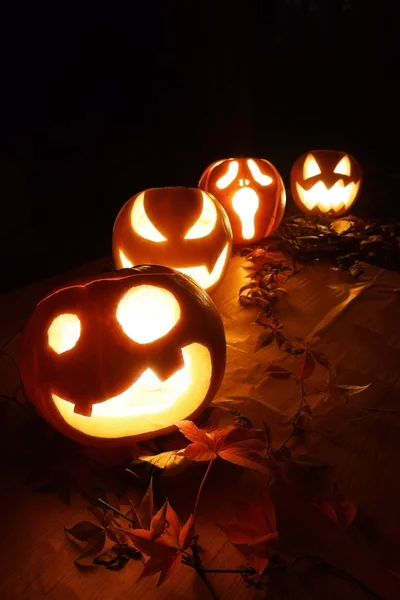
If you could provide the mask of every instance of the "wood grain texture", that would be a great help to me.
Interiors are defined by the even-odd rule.
[[[288,336],[320,336],[319,349],[327,354],[337,368],[339,383],[362,385],[372,383],[367,392],[351,398],[349,405],[330,405],[318,394],[313,402],[314,432],[294,447],[294,452],[312,455],[333,466],[335,480],[341,493],[359,507],[356,521],[345,534],[309,505],[294,502],[277,487],[274,498],[280,535],[289,544],[294,555],[315,554],[352,573],[387,600],[398,600],[400,592],[399,582],[384,568],[391,563],[400,563],[400,520],[397,515],[400,502],[399,402],[400,326],[400,296],[394,289],[400,288],[400,274],[384,272],[375,281],[376,270],[367,271],[365,285],[324,265],[310,265],[286,284],[289,294],[278,299],[276,310]],[[54,494],[33,494],[24,483],[24,471],[12,458],[18,453],[19,441],[24,434],[24,418],[16,409],[2,410],[0,511],[1,523],[0,600],[124,600],[129,597],[144,600],[207,600],[209,593],[192,570],[183,567],[165,584],[158,588],[154,577],[136,583],[142,565],[133,561],[119,573],[98,567],[86,572],[75,567],[76,549],[65,539],[64,528],[88,517],[86,502],[74,494],[70,507],[63,505]],[[217,402],[233,395],[232,405],[243,410],[256,425],[265,420],[271,428],[274,446],[278,446],[290,431],[289,418],[298,410],[298,390],[294,382],[276,381],[265,378],[265,368],[272,363],[288,367],[287,358],[273,346],[253,354],[260,328],[252,323],[256,311],[241,307],[238,302],[238,288],[246,281],[242,258],[232,259],[225,281],[212,295],[224,320],[228,349],[227,372]],[[216,524],[229,516],[229,502],[239,488],[250,495],[255,475],[230,465],[219,464],[212,470],[200,505],[199,528],[204,564],[216,568],[234,568],[244,560],[229,543]],[[352,586],[317,570],[300,568],[290,577],[270,581],[270,598],[294,600],[362,600],[369,597]],[[37,301],[62,281],[91,272],[98,273],[110,261],[104,260],[84,266],[79,272],[70,273],[3,296],[0,300],[1,338],[5,341],[18,331]],[[196,465],[192,470],[158,482],[160,492],[166,493],[183,519],[190,511],[205,467]],[[209,577],[222,600],[246,600],[255,597],[238,575],[216,574]],[[1,393],[12,394],[17,382],[11,361],[0,362]],[[15,354],[18,338],[7,346],[10,353]]]

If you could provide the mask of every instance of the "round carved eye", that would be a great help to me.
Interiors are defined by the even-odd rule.
[[[145,344],[156,340],[164,336],[173,328],[180,318],[180,308],[178,303],[172,293],[165,289],[150,285],[142,285],[132,288],[126,293],[119,303],[117,308],[116,317],[126,335],[134,341],[141,344]]]
[[[81,328],[80,319],[74,314],[66,313],[58,316],[53,320],[48,330],[48,345],[58,354],[63,353],[73,348],[76,344],[80,336]]]
[[[133,230],[145,239],[155,242],[159,242],[166,241],[166,239],[151,222],[145,211],[144,202],[144,192],[139,195],[134,203],[131,213],[131,223]]]
[[[321,173],[321,170],[312,154],[309,154],[306,158],[304,162],[303,171],[303,179],[306,180]]]

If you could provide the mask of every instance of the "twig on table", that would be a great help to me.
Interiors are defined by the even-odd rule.
[[[277,451],[278,453],[282,451],[286,446],[287,444],[290,440],[291,439],[297,435],[297,433],[296,431],[292,431],[285,441],[283,443],[279,448]]]
[[[301,395],[300,400],[299,407],[294,417],[292,422],[293,430],[288,437],[280,447],[277,451],[278,453],[282,451],[286,446],[289,441],[298,434],[297,426],[297,422],[298,422],[301,415],[304,400],[306,395],[304,387],[304,382],[302,381],[300,382],[301,388]]]
[[[129,517],[108,503],[100,498],[97,498],[97,502],[108,508],[109,510],[113,510],[112,511],[128,521],[132,524],[135,523]]]
[[[346,571],[331,564],[317,557],[311,556],[299,556],[287,567],[293,568],[302,561],[306,561],[316,565],[326,572],[355,585],[365,593],[378,600],[385,600],[379,594],[367,586],[355,577]],[[273,571],[274,569],[285,568],[285,565],[280,565],[275,567],[267,567],[267,570]]]

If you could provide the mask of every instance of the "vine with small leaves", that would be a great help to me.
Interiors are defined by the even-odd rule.
[[[274,306],[280,294],[288,292],[283,286],[292,277],[304,269],[305,265],[297,266],[294,258],[271,249],[266,246],[259,246],[255,248],[246,248],[242,251],[245,261],[256,265],[256,268],[252,267],[247,277],[251,281],[239,289],[239,300],[245,307],[256,307],[260,310],[254,322],[262,327],[255,349],[256,352],[271,345],[275,344],[279,350],[293,359],[293,369],[289,370],[281,366],[273,364],[266,368],[266,376],[279,380],[294,380],[300,388],[300,398],[298,408],[291,421],[293,429],[288,438],[280,448],[281,451],[293,437],[304,432],[309,421],[312,421],[312,412],[307,397],[316,393],[315,389],[309,392],[306,389],[307,383],[313,374],[317,365],[323,367],[328,375],[328,380],[321,383],[317,392],[326,398],[340,399],[347,403],[349,396],[364,392],[370,386],[344,385],[335,384],[336,373],[333,364],[325,354],[317,349],[320,338],[316,336],[308,340],[295,336],[290,339],[284,334],[284,325],[280,323],[274,312]]]
[[[152,478],[145,496],[136,505],[126,496],[123,501],[130,503],[124,510],[115,496],[108,495],[107,500],[98,497],[98,506],[91,509],[100,524],[83,521],[65,530],[68,536],[79,544],[84,542],[83,551],[75,562],[80,566],[90,565],[91,561],[114,569],[123,566],[129,558],[138,559],[143,555],[146,559],[139,580],[152,575],[158,575],[157,585],[161,585],[182,565],[194,569],[205,584],[214,600],[219,598],[207,576],[216,573],[240,574],[248,586],[258,590],[265,589],[271,576],[276,572],[293,569],[301,562],[308,562],[362,590],[370,597],[382,600],[381,596],[351,574],[317,557],[309,556],[288,557],[280,549],[275,510],[270,491],[273,479],[279,478],[290,488],[291,484],[282,467],[269,451],[266,432],[238,427],[230,427],[223,430],[209,430],[198,428],[192,421],[181,421],[176,425],[189,443],[179,454],[193,461],[208,463],[197,494],[193,511],[185,521],[181,521],[167,499],[157,511],[154,506]],[[245,555],[247,562],[232,569],[218,569],[204,566],[201,555],[200,537],[196,530],[196,515],[205,482],[215,461],[221,459],[257,472],[262,480],[267,475],[270,483],[259,488],[252,499],[236,507],[236,516],[230,522],[218,525],[231,543]],[[314,498],[313,506],[324,514],[344,531],[350,526],[356,515],[356,507],[344,499],[333,486],[330,501]]]
[[[343,498],[333,483],[329,467],[316,461],[294,458],[287,443],[306,430],[313,416],[307,398],[316,391],[308,389],[308,383],[318,364],[329,376],[318,389],[318,394],[348,400],[351,395],[363,392],[368,386],[341,385],[335,384],[335,370],[329,359],[317,348],[319,339],[288,338],[274,312],[274,305],[279,296],[286,293],[285,283],[303,268],[297,266],[297,257],[293,255],[285,260],[268,247],[260,247],[245,250],[246,261],[263,263],[250,271],[248,283],[239,290],[239,299],[243,306],[255,306],[260,309],[255,322],[263,328],[254,351],[274,344],[294,362],[292,371],[274,363],[266,368],[266,375],[277,380],[294,380],[299,387],[300,397],[298,408],[291,420],[292,431],[283,444],[274,448],[269,428],[255,429],[248,417],[228,407],[211,406],[202,422],[181,421],[175,424],[181,435],[137,444],[130,449],[131,459],[128,465],[110,468],[90,457],[78,446],[50,429],[36,414],[25,397],[21,386],[14,397],[2,396],[3,400],[13,402],[34,420],[34,429],[40,442],[34,445],[37,452],[29,457],[33,466],[26,481],[38,492],[56,492],[64,502],[70,503],[70,489],[74,489],[89,502],[89,511],[94,519],[81,521],[65,529],[67,537],[82,548],[75,562],[79,567],[101,566],[117,571],[132,561],[145,561],[139,580],[154,575],[158,576],[157,585],[161,585],[182,565],[194,570],[207,587],[212,598],[219,598],[208,576],[217,573],[239,574],[250,588],[266,592],[270,581],[277,574],[295,570],[300,563],[306,563],[357,587],[370,597],[382,600],[381,596],[352,574],[315,556],[292,556],[281,544],[272,496],[275,485],[283,485],[288,495],[296,494],[345,533],[356,517],[357,507]],[[233,569],[221,569],[204,566],[200,535],[197,530],[197,515],[208,477],[215,461],[231,463],[239,468],[257,473],[259,484],[250,500],[236,506],[234,519],[218,525],[233,546],[244,555],[245,563]],[[154,498],[154,483],[159,475],[174,475],[182,473],[194,463],[207,463],[191,513],[182,521],[167,499],[157,509]],[[400,577],[396,566],[387,570]],[[14,361],[13,357],[4,350],[3,355]],[[314,475],[319,487],[311,485]]]

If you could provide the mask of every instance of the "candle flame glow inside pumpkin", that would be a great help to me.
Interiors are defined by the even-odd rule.
[[[74,314],[66,313],[60,315],[54,319],[48,330],[48,344],[58,355],[73,348],[76,344],[80,336],[81,326],[79,318]]]
[[[330,188],[321,180],[315,183],[310,189],[306,190],[296,181],[296,188],[300,199],[308,210],[312,210],[317,206],[323,212],[336,211],[343,208],[348,209],[351,205],[356,197],[360,187],[361,181],[351,182],[346,185],[343,179],[339,179]],[[303,179],[306,180],[321,174],[321,170],[317,162],[312,154],[308,154],[304,162],[303,171]],[[349,157],[346,155],[340,159],[333,172],[336,174],[349,177],[351,173],[351,165]]]
[[[259,204],[259,199],[257,193],[249,187],[243,187],[233,194],[232,204],[233,208],[240,218],[242,227],[242,235],[244,239],[251,239],[255,234],[255,222],[254,224],[255,217]]]
[[[255,190],[250,187],[251,183],[249,179],[245,178],[239,180],[240,189],[233,194],[232,201],[232,207],[235,212],[239,216],[242,228],[242,237],[247,240],[252,239],[255,234],[255,218],[259,205],[259,197]],[[222,190],[227,188],[236,178],[239,170],[239,165],[237,161],[233,161],[229,163],[227,172],[216,182],[217,187]],[[253,159],[247,159],[247,165],[255,182],[264,187],[272,184],[272,178],[262,173],[257,164]]]
[[[209,350],[201,344],[193,343],[181,349],[184,367],[177,371],[164,381],[160,380],[151,369],[147,369],[125,390],[118,395],[97,403],[93,403],[90,416],[74,413],[75,405],[73,401],[62,398],[55,393],[51,394],[53,401],[61,416],[67,424],[85,434],[105,438],[116,438],[131,435],[133,431],[168,424],[194,412],[205,396],[209,387],[212,367]],[[180,307],[172,293],[167,290],[150,285],[141,285],[130,289],[119,302],[116,311],[116,318],[124,333],[131,339],[140,344],[146,344],[164,337],[176,324],[180,318]],[[48,329],[48,344],[58,354],[72,350],[79,341],[81,326],[78,316],[70,313],[57,315]]]

